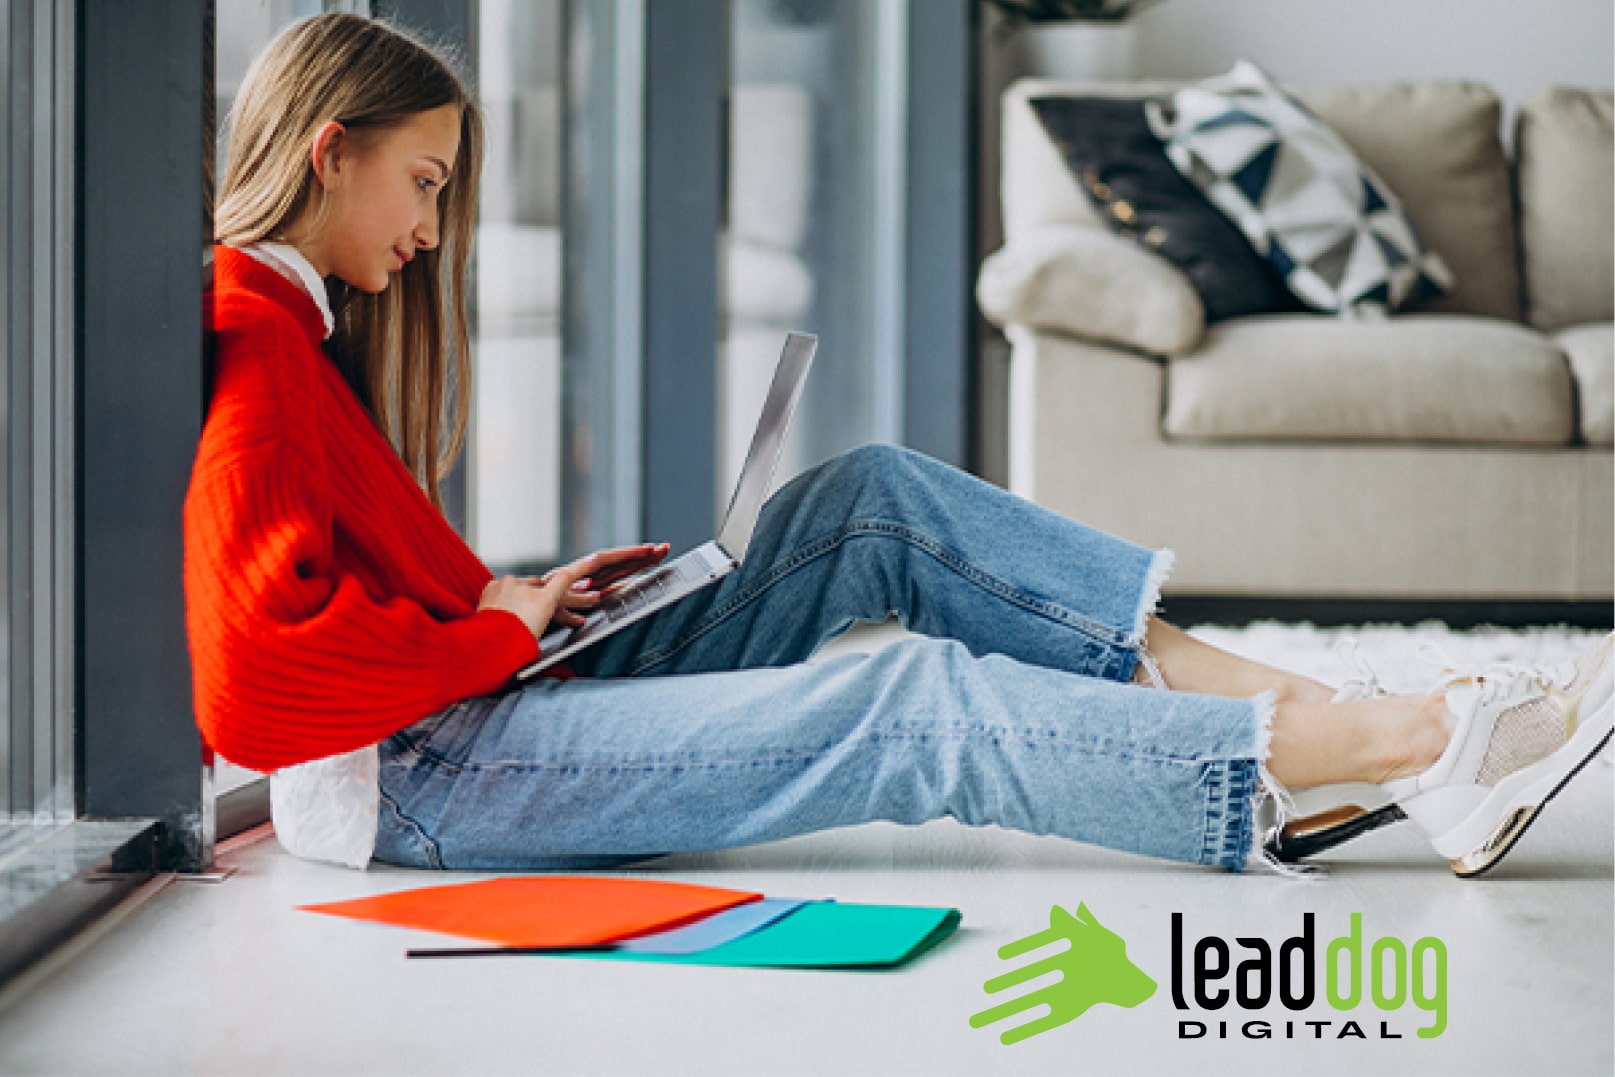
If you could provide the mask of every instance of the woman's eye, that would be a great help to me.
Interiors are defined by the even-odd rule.
[[[430,190],[433,185],[432,179],[428,177],[421,177],[417,179],[417,185],[422,192]]]

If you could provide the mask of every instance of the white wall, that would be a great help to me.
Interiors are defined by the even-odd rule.
[[[1473,79],[1490,85],[1510,107],[1548,83],[1610,89],[1615,83],[1615,5],[1608,0],[1168,0],[1137,18],[1137,75],[1197,78],[1225,71],[1241,56],[1256,61],[1281,83],[1300,86],[1434,78]]]
[[[1195,79],[1226,71],[1241,57],[1257,62],[1282,84],[1297,86],[1425,79],[1471,79],[1490,85],[1505,102],[1504,139],[1510,141],[1514,107],[1543,85],[1560,84],[1608,89],[1615,85],[1615,5],[1609,0],[1167,0],[1132,21],[1132,75],[1139,78]],[[1090,71],[1028,70],[1018,32],[1003,36],[995,9],[985,8],[982,67],[982,248],[985,254],[999,246],[997,97],[1005,85],[1025,73],[1090,79]]]

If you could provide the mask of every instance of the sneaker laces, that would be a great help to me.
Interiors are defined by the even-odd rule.
[[[1333,648],[1338,660],[1352,671],[1353,675],[1348,678],[1346,685],[1354,683],[1361,685],[1363,697],[1372,697],[1389,694],[1372,667],[1361,655],[1358,638],[1354,637],[1345,637],[1337,640]]]
[[[1440,678],[1439,689],[1444,692],[1459,683],[1473,683],[1480,688],[1480,700],[1483,704],[1490,703],[1515,691],[1522,681],[1530,681],[1545,690],[1568,688],[1575,675],[1573,667],[1542,668],[1538,667],[1523,667],[1513,663],[1498,663],[1479,673],[1464,673],[1448,668]]]

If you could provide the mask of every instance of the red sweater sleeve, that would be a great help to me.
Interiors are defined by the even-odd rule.
[[[367,746],[458,700],[494,692],[539,654],[534,636],[517,616],[504,611],[475,611],[475,595],[452,617],[407,598],[375,595],[357,575],[341,570],[333,556],[332,481],[314,388],[295,357],[311,352],[291,325],[272,318],[274,330],[233,342],[221,335],[214,398],[186,505],[186,592],[198,721],[209,745],[237,765],[269,770]]]

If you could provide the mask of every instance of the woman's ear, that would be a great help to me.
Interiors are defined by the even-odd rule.
[[[339,122],[332,120],[325,123],[317,131],[312,141],[310,151],[311,165],[318,180],[324,188],[330,189],[337,181],[343,164],[343,155],[347,152],[349,144],[346,130]]]

